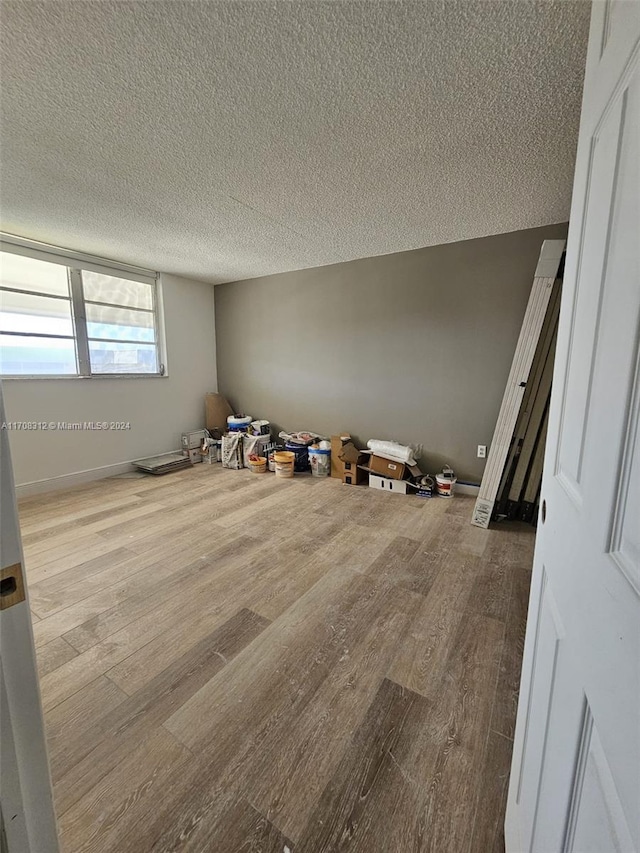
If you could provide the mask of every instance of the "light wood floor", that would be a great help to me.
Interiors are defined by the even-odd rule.
[[[532,529],[516,525],[486,531],[471,526],[472,498],[420,500],[303,476],[289,481],[201,465],[166,477],[122,477],[21,501],[21,519],[62,850],[125,853],[156,851],[312,853],[344,851],[363,853],[496,853],[503,850],[502,823],[512,741],[534,537]]]

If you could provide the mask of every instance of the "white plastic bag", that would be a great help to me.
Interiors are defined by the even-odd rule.
[[[410,465],[416,465],[415,452],[412,447],[400,445],[396,442],[372,439],[367,442],[368,447],[374,454],[394,461],[398,461]]]
[[[223,434],[222,441],[222,467],[239,470],[244,467],[243,463],[242,440],[242,434],[237,432]]]

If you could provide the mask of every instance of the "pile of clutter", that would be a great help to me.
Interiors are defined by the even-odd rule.
[[[330,442],[324,437],[311,431],[283,432],[274,440],[271,433],[271,424],[266,420],[254,420],[250,415],[232,412],[226,400],[218,394],[207,394],[205,400],[207,429],[182,434],[182,450],[192,463],[205,462],[211,463],[219,462],[223,467],[237,470],[246,468],[258,474],[274,471],[277,476],[288,478],[299,472],[311,471],[312,475],[321,477],[330,475]]]
[[[269,422],[264,420],[254,421],[249,416],[235,415],[228,418],[227,431],[217,443],[219,448],[217,455],[223,467],[234,469],[248,468],[255,473],[264,473],[268,470],[281,477],[292,477],[295,472],[305,472],[310,470],[316,476],[327,476],[329,471],[330,443],[321,436],[307,431],[290,433],[280,432],[277,440],[273,441]]]
[[[367,442],[367,450],[357,449],[350,435],[346,434],[331,436],[331,476],[340,478],[345,485],[358,485],[368,482],[368,487],[398,494],[411,494],[426,498],[431,497],[436,494],[443,497],[452,497],[456,478],[452,468],[447,465],[435,477],[422,472],[415,459],[416,448],[389,441],[372,439]]]
[[[254,421],[243,415],[235,415],[228,418],[228,431],[219,439],[209,437],[208,461],[220,461],[223,467],[234,469],[248,468],[255,473],[264,473],[268,470],[281,477],[292,477],[295,472],[310,472],[315,476],[328,476],[330,472],[330,442],[318,434],[305,431],[291,433],[279,432],[279,442],[272,439],[269,421]]]
[[[391,441],[370,439],[366,449],[358,449],[348,432],[333,436],[329,439],[311,431],[281,432],[273,439],[270,422],[241,413],[233,413],[227,401],[218,394],[207,394],[205,400],[207,428],[182,434],[182,452],[193,462],[221,463],[222,467],[237,470],[246,468],[257,474],[273,471],[277,477],[290,478],[296,473],[310,472],[315,477],[332,476],[351,486],[367,484],[371,488],[398,494],[411,494],[426,498],[435,495],[452,497],[456,476],[449,465],[433,476],[422,471],[415,460],[421,449]]]

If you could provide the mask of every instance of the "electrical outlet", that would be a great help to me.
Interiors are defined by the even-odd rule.
[[[486,456],[486,451],[487,449],[485,445],[478,445],[477,448],[477,457],[480,458],[485,458]]]

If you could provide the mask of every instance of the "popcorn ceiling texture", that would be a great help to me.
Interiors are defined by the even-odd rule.
[[[243,2],[81,2],[9,2],[2,2],[2,229],[16,234],[149,267],[215,282],[248,278],[560,222],[568,219],[590,6],[585,0],[498,2],[356,2]]]

